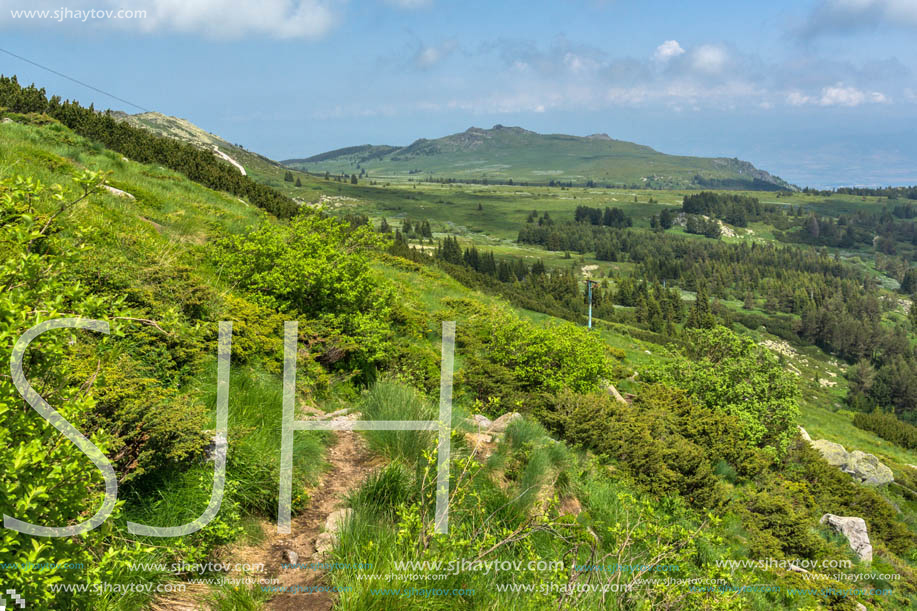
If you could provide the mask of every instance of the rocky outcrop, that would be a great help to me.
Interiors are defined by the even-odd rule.
[[[890,483],[894,481],[893,473],[890,468],[880,462],[877,456],[857,450],[855,450],[848,455],[848,461],[847,466],[843,470],[849,473],[866,485],[876,486]]]
[[[516,412],[513,412],[502,415],[493,422],[488,430],[488,432],[499,434],[504,433],[510,424],[514,422],[522,419],[522,415]]]
[[[877,486],[895,481],[891,469],[882,463],[874,455],[857,450],[848,453],[842,445],[823,439],[810,442],[813,447],[818,450],[826,461],[830,464],[849,474],[864,485]]]
[[[497,443],[511,423],[522,419],[521,414],[514,412],[504,414],[493,421],[482,415],[476,414],[466,419],[466,422],[475,432],[466,432],[465,437],[470,446],[484,458],[489,457],[493,452]]]
[[[827,524],[847,538],[849,544],[862,562],[872,562],[872,547],[868,536],[866,523],[862,518],[856,517],[844,517],[831,514],[824,514],[819,522],[822,524]]]
[[[800,436],[804,441],[808,442],[812,442],[812,440],[810,436],[805,429],[801,426],[798,427],[800,435]]]
[[[827,462],[833,466],[841,468],[846,465],[848,454],[844,447],[837,443],[822,439],[823,440],[816,440],[811,442],[812,447],[819,451]]]

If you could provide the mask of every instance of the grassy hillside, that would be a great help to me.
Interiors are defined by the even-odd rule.
[[[285,165],[315,173],[356,174],[376,178],[404,177],[414,175],[445,179],[546,184],[552,181],[581,185],[591,181],[601,186],[610,185],[656,188],[721,187],[777,190],[790,188],[784,181],[737,159],[676,156],[663,154],[649,147],[613,139],[604,134],[582,137],[557,134],[542,135],[520,128],[497,125],[490,129],[470,128],[464,132],[432,140],[422,139],[404,147],[366,145],[345,148],[302,159],[285,160]]]
[[[305,205],[281,219],[239,197],[192,182],[183,171],[130,159],[40,113],[0,112],[0,253],[0,336],[7,351],[26,328],[56,316],[87,316],[111,324],[108,337],[85,331],[49,333],[29,351],[25,372],[40,393],[104,452],[119,475],[119,504],[105,526],[71,538],[38,538],[4,529],[0,543],[4,587],[15,587],[37,608],[70,609],[392,609],[803,609],[906,608],[917,603],[917,479],[906,465],[915,455],[851,424],[844,364],[803,341],[785,347],[764,290],[753,295],[747,310],[728,281],[712,287],[711,315],[733,327],[688,324],[705,295],[684,276],[652,295],[682,313],[675,327],[657,329],[632,273],[646,273],[638,247],[616,261],[513,242],[534,208],[566,223],[577,205],[616,201],[634,221],[633,240],[651,239],[650,217],[678,204],[677,192],[418,184],[387,186],[304,178],[299,187],[270,163],[251,175]],[[8,377],[0,381],[0,511],[39,524],[76,524],[102,502],[101,472],[24,403]],[[434,533],[436,441],[427,431],[295,432],[291,535],[277,534],[284,321],[299,321],[295,418],[307,421],[344,409],[341,421],[437,419],[442,320],[457,322],[449,534]],[[216,396],[216,322],[233,321],[226,494],[215,520],[187,537],[150,538],[129,533],[127,522],[172,526],[193,520],[206,508],[212,487]],[[813,433],[876,454],[893,468],[897,486],[865,487],[830,465],[796,435],[799,421]],[[872,564],[859,561],[845,540],[818,521],[824,513],[865,518],[874,550]],[[528,261],[505,282],[463,263],[463,251],[499,247],[496,262]],[[584,330],[582,283],[587,274],[607,282],[613,293],[596,311],[595,331]],[[262,572],[172,569],[178,563],[224,562],[264,564]],[[385,217],[394,230],[428,219],[432,234],[397,239],[375,230]],[[474,413],[491,419],[518,411],[505,430],[479,430],[465,418]],[[662,242],[716,242],[670,227]],[[747,327],[728,317],[743,312],[766,317],[767,328]],[[325,531],[330,511],[354,510],[334,534]],[[828,258],[801,259],[816,270],[792,277],[814,283]],[[828,563],[806,574],[788,568],[801,560]],[[459,237],[457,258],[442,254],[453,235]],[[774,239],[745,233],[726,242]],[[609,395],[608,383],[626,393],[624,403]],[[307,567],[317,561],[340,563],[334,569]],[[903,314],[883,309],[889,327]],[[263,201],[286,201],[259,190]],[[529,273],[540,258],[548,269]],[[440,257],[417,256],[420,246]]]

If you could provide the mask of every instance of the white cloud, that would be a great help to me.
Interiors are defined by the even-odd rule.
[[[866,92],[855,87],[846,85],[842,82],[831,86],[824,87],[818,95],[807,95],[797,91],[790,92],[787,96],[787,103],[794,106],[800,106],[812,104],[827,107],[835,106],[854,107],[867,103],[875,103],[882,104],[890,102],[886,95],[879,91]]]
[[[820,99],[819,104],[823,106],[858,106],[866,100],[866,95],[861,91],[853,87],[847,87],[840,83],[834,86],[824,88]]]
[[[698,71],[711,74],[715,74],[721,72],[725,66],[729,58],[728,53],[722,47],[715,45],[705,44],[692,51],[690,58],[691,66]]]
[[[656,48],[653,57],[656,61],[665,62],[674,57],[680,56],[685,53],[685,51],[676,40],[666,40]]]
[[[58,27],[62,25],[88,27],[111,27],[149,32],[174,32],[198,34],[220,39],[233,39],[248,35],[257,35],[281,39],[304,38],[318,38],[332,29],[337,22],[336,2],[332,0],[262,0],[257,3],[245,3],[228,0],[68,0],[66,8],[70,12],[96,10],[97,15],[104,11],[145,11],[145,17],[128,19],[102,18],[93,17],[85,20],[69,17],[61,19],[12,19],[9,11],[0,12],[0,19],[9,23],[13,20],[18,27]],[[60,0],[37,0],[20,7],[31,10],[62,10]]]

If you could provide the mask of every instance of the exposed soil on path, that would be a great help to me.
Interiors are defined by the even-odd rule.
[[[293,516],[290,535],[278,535],[276,521],[265,520],[259,524],[265,537],[255,546],[232,546],[226,550],[225,561],[239,564],[264,565],[264,571],[255,577],[277,579],[271,583],[279,589],[300,586],[317,586],[325,584],[326,572],[306,568],[281,568],[285,564],[308,564],[322,561],[321,557],[316,555],[315,541],[323,531],[329,514],[343,507],[347,495],[358,488],[370,472],[384,461],[370,453],[363,438],[353,431],[333,431],[336,441],[327,451],[325,458],[328,465],[319,482],[310,493],[309,505],[301,514]],[[328,611],[334,607],[335,595],[327,592],[311,593],[292,592],[277,594],[265,605],[267,609],[283,611],[300,610]],[[186,591],[180,594],[158,597],[151,606],[151,611],[196,611],[209,608],[205,602],[210,592],[210,587],[189,584]],[[226,577],[244,577],[240,574],[229,573]]]
[[[306,569],[280,569],[281,564],[290,562],[287,550],[292,550],[298,557],[297,563],[302,564],[313,562],[316,538],[323,531],[328,515],[342,507],[347,494],[358,488],[376,464],[362,437],[351,431],[334,431],[338,441],[329,449],[326,459],[330,466],[313,492],[308,508],[292,519],[291,535],[276,535],[276,525],[272,524],[273,538],[261,544],[265,552],[257,562],[264,562],[266,572],[276,576],[281,587],[320,585],[325,577],[325,572]],[[334,606],[334,596],[328,592],[314,593],[285,593],[277,595],[268,604],[266,608],[279,611],[298,610],[328,611]]]

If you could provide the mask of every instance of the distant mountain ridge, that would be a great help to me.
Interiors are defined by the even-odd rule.
[[[282,161],[287,166],[312,172],[355,173],[382,177],[386,176],[425,175],[440,179],[506,181],[541,184],[547,182],[663,188],[720,188],[766,190],[795,190],[793,186],[782,179],[756,167],[749,162],[733,158],[713,158],[667,155],[647,146],[611,138],[608,134],[598,133],[583,137],[561,134],[541,134],[519,127],[497,125],[490,129],[471,127],[465,131],[435,139],[421,138],[406,146],[376,145],[359,145],[334,150],[309,157]]]
[[[279,166],[279,163],[264,156],[246,149],[239,145],[233,144],[185,119],[167,115],[157,112],[148,112],[133,114],[129,114],[122,111],[110,111],[112,116],[117,120],[124,121],[133,126],[143,128],[159,135],[174,138],[207,150],[212,150],[216,147],[244,167],[255,167]]]

